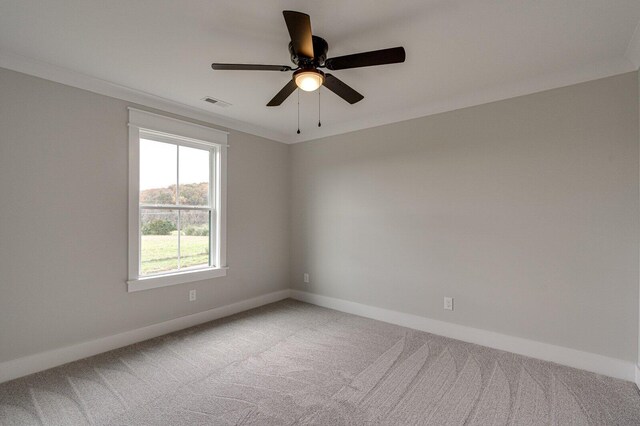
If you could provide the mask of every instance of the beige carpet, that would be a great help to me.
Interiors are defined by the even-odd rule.
[[[2,424],[232,425],[343,424],[524,425],[545,424],[574,425],[640,425],[640,396],[634,384],[590,373],[313,306],[291,300],[281,302],[80,361],[0,385],[0,420]]]

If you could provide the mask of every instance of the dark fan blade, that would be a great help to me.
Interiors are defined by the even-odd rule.
[[[405,61],[405,51],[403,47],[385,49],[348,55],[327,59],[325,62],[325,67],[331,70],[337,70],[354,68],[371,66],[395,63],[400,63]]]
[[[281,89],[267,105],[268,106],[279,106],[296,90],[297,86],[294,80],[292,79]]]
[[[291,67],[284,65],[270,65],[248,64],[234,64],[218,63],[214,63],[211,65],[214,70],[238,70],[261,71],[290,71]]]
[[[346,101],[351,104],[357,103],[365,97],[359,93],[349,86],[337,78],[330,74],[326,74],[325,79],[323,85]]]
[[[293,50],[300,56],[310,58],[314,58],[314,53],[310,20],[309,15],[300,12],[292,11],[283,11],[284,18],[293,44]]]

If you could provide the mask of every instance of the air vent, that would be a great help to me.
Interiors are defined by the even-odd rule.
[[[202,100],[216,106],[224,108],[231,106],[231,104],[221,100],[208,96],[203,98],[202,99]]]

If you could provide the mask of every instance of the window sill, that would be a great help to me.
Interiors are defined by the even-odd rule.
[[[201,270],[187,271],[164,275],[138,278],[127,281],[128,287],[128,292],[134,292],[180,284],[203,280],[219,277],[226,276],[226,274],[228,267],[220,267]]]

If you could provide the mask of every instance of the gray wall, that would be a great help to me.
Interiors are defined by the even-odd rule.
[[[637,72],[556,90],[290,146],[235,131],[230,133],[229,170],[228,277],[135,293],[126,293],[127,253],[127,103],[0,68],[0,314],[0,362],[152,324],[293,286],[299,289],[630,360],[637,360],[639,225],[638,76]],[[442,296],[455,296],[455,312],[442,311]],[[198,302],[187,302],[187,289],[198,289]],[[311,272],[311,284],[302,284],[302,272]]]
[[[127,197],[128,115],[126,102],[10,71],[0,70],[0,362],[145,326],[289,287],[289,174],[288,145],[233,131],[229,134],[228,193],[228,275],[224,278],[127,294]],[[192,287],[198,290],[198,301],[189,303],[187,294]]]
[[[630,73],[592,82],[291,146],[292,218],[292,286],[302,290],[633,361],[637,359],[639,255],[639,189],[638,74]],[[453,313],[442,309],[444,295],[456,298]],[[301,283],[304,271],[311,274],[311,284]]]

